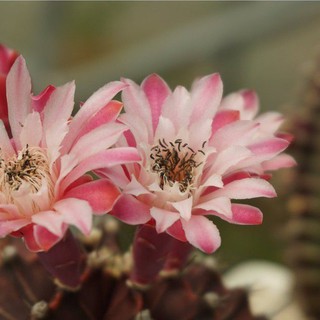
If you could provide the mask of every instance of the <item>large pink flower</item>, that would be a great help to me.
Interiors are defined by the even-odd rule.
[[[7,131],[1,119],[0,124],[0,236],[13,235],[23,237],[28,248],[33,251],[48,250],[63,237],[69,225],[73,225],[86,234],[91,230],[92,214],[101,214],[109,211],[120,194],[118,188],[106,179],[94,180],[86,172],[105,166],[109,167],[124,162],[136,161],[138,157],[135,149],[126,147],[109,149],[126,129],[125,125],[115,122],[122,106],[120,102],[110,101],[113,96],[123,89],[126,85],[120,82],[113,82],[104,86],[90,97],[83,105],[75,117],[71,118],[74,102],[75,84],[71,82],[57,88],[50,86],[37,96],[31,96],[31,80],[23,58],[19,56],[13,65],[7,77],[6,83],[9,121],[11,134]]]
[[[258,197],[276,197],[275,190],[267,180],[266,171],[292,166],[295,162],[290,156],[280,153],[288,147],[289,136],[276,133],[283,119],[281,114],[270,112],[255,118],[258,108],[258,99],[253,91],[241,91],[230,95],[222,100],[222,83],[219,74],[213,74],[195,81],[190,92],[180,85],[172,92],[164,81],[158,75],[152,75],[145,79],[140,87],[130,80],[122,80],[128,86],[123,92],[123,99],[125,114],[121,115],[121,121],[129,126],[130,130],[121,141],[121,146],[132,146],[137,148],[141,157],[141,162],[116,168],[100,170],[100,174],[109,177],[124,191],[111,213],[128,224],[154,224],[158,233],[165,232],[182,241],[186,241],[208,253],[215,251],[220,245],[220,236],[217,228],[206,216],[217,216],[229,222],[239,224],[261,224],[263,215],[259,209],[245,204],[231,203],[231,199],[246,199]]]

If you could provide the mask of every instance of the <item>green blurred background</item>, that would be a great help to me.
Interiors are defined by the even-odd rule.
[[[21,52],[26,58],[33,80],[36,93],[50,83],[60,85],[75,78],[77,86],[77,102],[86,100],[90,94],[108,81],[128,77],[138,82],[152,72],[159,73],[173,87],[179,84],[189,86],[194,78],[214,72],[220,72],[225,86],[225,94],[242,88],[253,88],[259,93],[262,111],[280,110],[290,117],[296,110],[287,106],[296,98],[303,70],[318,49],[320,38],[320,3],[314,2],[173,2],[135,1],[123,2],[47,2],[0,2],[0,42]],[[286,219],[286,196],[290,190],[285,180],[290,180],[290,170],[285,170],[275,175],[274,180],[280,198],[250,201],[263,209],[265,220],[263,226],[237,226],[214,220],[220,228],[223,240],[221,249],[215,254],[227,266],[242,260],[257,258],[281,261],[284,242],[283,230]],[[125,232],[128,241],[132,233],[132,227]]]

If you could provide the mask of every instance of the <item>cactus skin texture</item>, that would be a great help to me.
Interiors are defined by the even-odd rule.
[[[294,117],[292,124],[292,129],[295,135],[296,139],[292,147],[293,152],[298,164],[291,182],[294,187],[293,193],[288,202],[290,217],[287,229],[288,246],[286,252],[286,258],[288,263],[295,273],[296,283],[296,295],[306,315],[313,319],[320,319],[320,208],[320,186],[319,182],[320,172],[320,125],[320,55],[319,53],[311,70],[309,70],[301,98],[299,109],[299,115]]]
[[[248,304],[246,289],[238,289],[228,290],[223,286],[219,273],[201,261],[190,263],[180,272],[170,276],[159,276],[153,284],[143,290],[138,290],[127,285],[132,261],[130,252],[123,254],[120,249],[118,243],[119,231],[115,228],[110,228],[104,225],[94,229],[91,238],[80,238],[87,255],[87,265],[85,271],[82,275],[82,286],[76,291],[71,291],[59,285],[42,266],[37,255],[27,251],[19,239],[5,239],[1,241],[0,294],[0,320],[7,320],[43,319],[50,320],[153,320],[204,320],[208,319],[221,320],[263,320],[267,318],[252,316]]]

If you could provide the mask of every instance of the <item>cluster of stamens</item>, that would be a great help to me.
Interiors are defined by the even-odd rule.
[[[151,171],[158,173],[160,180],[159,185],[163,190],[165,185],[173,186],[175,182],[178,182],[180,191],[185,192],[191,188],[194,178],[194,170],[202,164],[202,162],[198,162],[197,156],[199,152],[205,155],[203,150],[194,151],[187,143],[183,143],[182,139],[177,139],[173,142],[167,143],[164,138],[163,140],[158,139],[158,144],[151,148],[150,158],[152,158]],[[205,145],[205,141],[202,146],[202,149]]]
[[[24,182],[28,185],[32,193],[36,193],[41,187],[43,178],[48,178],[49,174],[48,160],[45,154],[38,148],[34,148],[30,149],[27,144],[23,150],[19,152],[18,156],[12,158],[7,160],[0,158],[0,187],[2,192],[7,195],[7,197],[11,198],[14,191],[18,191],[21,186]]]

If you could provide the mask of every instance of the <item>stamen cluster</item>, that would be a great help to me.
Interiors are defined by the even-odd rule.
[[[10,199],[12,199],[12,192],[18,191],[21,186],[24,182],[28,184],[29,190],[33,193],[38,192],[41,187],[43,179],[50,177],[47,155],[39,148],[31,148],[27,145],[23,150],[19,151],[18,155],[6,161],[4,159],[0,159],[0,187],[2,192]]]
[[[157,144],[151,148],[150,158],[154,161],[151,166],[151,171],[158,173],[160,180],[159,185],[162,190],[165,185],[173,186],[175,182],[179,182],[179,188],[181,192],[186,192],[192,185],[194,177],[194,169],[200,166],[203,162],[198,162],[197,157],[199,152],[204,155],[203,150],[194,151],[187,143],[183,143],[182,139],[177,139],[173,142],[167,143],[165,139],[159,139]]]

